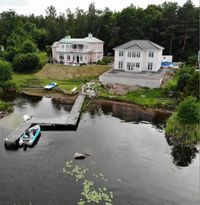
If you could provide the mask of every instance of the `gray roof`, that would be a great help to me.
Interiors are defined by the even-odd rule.
[[[112,49],[116,50],[120,49],[124,50],[125,49],[135,48],[139,48],[143,50],[149,50],[147,49],[152,50],[150,49],[156,50],[154,49],[158,50],[162,50],[165,48],[148,40],[132,40],[128,42],[118,46]]]
[[[58,41],[58,43],[65,43],[69,44],[74,43],[81,43],[79,44],[86,43],[102,43],[104,42],[99,39],[94,37],[93,36],[90,32],[90,34],[88,34],[88,37],[82,38],[71,38],[71,36],[67,36]]]

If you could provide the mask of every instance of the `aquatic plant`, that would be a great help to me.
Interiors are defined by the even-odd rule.
[[[73,177],[74,177],[75,181],[78,182],[82,182],[82,189],[81,193],[82,197],[78,202],[77,204],[79,205],[92,204],[97,203],[95,204],[103,203],[106,205],[112,205],[113,193],[103,186],[103,187],[98,186],[95,182],[87,178],[86,173],[87,175],[88,170],[78,165],[73,164],[73,162],[72,160],[68,162],[66,162],[66,165],[63,169],[63,173],[64,173]],[[92,177],[93,176],[97,182],[104,182],[104,183],[108,181],[108,179],[104,178],[103,174],[99,173],[93,173]]]

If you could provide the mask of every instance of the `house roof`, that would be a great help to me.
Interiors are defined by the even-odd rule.
[[[135,48],[139,48],[143,50],[152,50],[150,49],[156,50],[154,49],[158,50],[162,50],[165,48],[148,40],[132,40],[128,42],[118,46],[112,49],[116,50],[120,49],[124,50],[125,49]]]
[[[88,37],[82,38],[71,38],[71,36],[67,36],[58,41],[58,43],[68,43],[66,44],[78,43],[82,44],[83,43],[102,43],[104,42],[99,39],[95,37],[92,37],[94,36],[90,33],[89,32]]]

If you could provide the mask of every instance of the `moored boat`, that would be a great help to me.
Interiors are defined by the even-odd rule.
[[[39,136],[41,131],[41,129],[39,125],[34,125],[36,126],[31,127],[24,132],[21,136],[19,140],[19,144],[20,146],[24,145],[31,146],[35,143]]]
[[[57,86],[57,83],[53,82],[45,86],[43,87],[48,90],[52,89]]]

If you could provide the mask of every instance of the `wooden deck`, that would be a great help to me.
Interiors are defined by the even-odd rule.
[[[32,125],[35,124],[53,126],[58,125],[65,126],[69,125],[72,126],[76,126],[80,115],[82,106],[85,98],[85,95],[81,94],[79,94],[74,104],[70,113],[62,116],[50,118],[33,118],[29,120],[26,122],[24,122],[12,132],[9,135],[5,140],[5,145],[15,145],[22,133]]]

